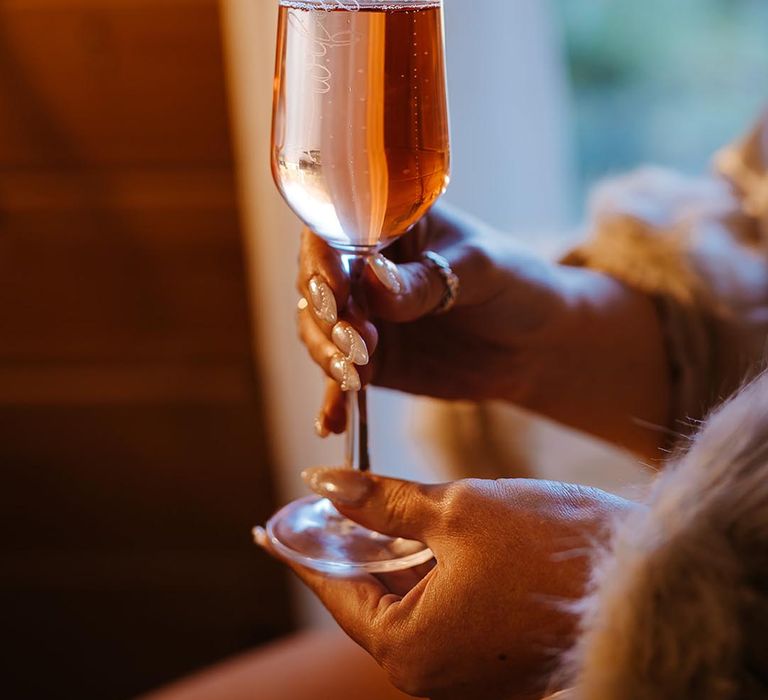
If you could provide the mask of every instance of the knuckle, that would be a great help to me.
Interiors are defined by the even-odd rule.
[[[462,247],[462,255],[467,267],[473,270],[479,279],[486,279],[488,275],[492,275],[495,270],[495,266],[494,257],[490,251],[487,243],[481,240],[472,240],[466,242]]]
[[[420,265],[414,272],[415,279],[416,283],[413,288],[412,293],[413,300],[419,309],[426,309],[431,302],[433,294],[432,290],[434,286],[432,278],[432,273],[425,265]]]
[[[475,490],[475,480],[465,479],[447,485],[440,500],[440,514],[442,526],[447,530],[453,532],[466,528],[468,520],[477,506],[477,500]]]
[[[396,482],[390,486],[386,499],[386,503],[385,514],[387,527],[393,527],[406,521],[410,512],[413,499],[413,493],[414,485],[407,482]]]

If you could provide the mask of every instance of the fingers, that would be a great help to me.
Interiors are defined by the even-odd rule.
[[[282,557],[272,546],[263,528],[257,528],[254,532],[255,542],[271,555],[287,564],[294,572],[313,592],[330,612],[347,634],[365,648],[371,650],[373,629],[378,629],[377,634],[382,635],[376,621],[393,605],[400,602],[401,596],[394,593],[381,581],[371,575],[360,575],[352,577],[335,576],[309,569]]]
[[[435,550],[430,541],[437,535],[442,521],[441,504],[444,487],[425,485],[377,476],[345,468],[316,468],[307,470],[301,475],[313,491],[331,500],[340,512],[369,529],[394,537],[402,537],[423,542]]]
[[[329,338],[317,322],[308,305],[301,304],[298,313],[299,334],[314,361],[321,367],[328,377],[337,382],[343,391],[357,391],[368,378],[368,372],[363,372],[362,380],[359,369],[368,364],[378,342],[378,334],[373,324],[357,316],[354,306],[350,305],[346,313],[347,318],[340,320],[332,327]]]
[[[442,205],[436,208],[418,224],[416,228],[393,245],[389,252],[396,265],[380,254],[373,260],[366,275],[369,306],[373,314],[384,320],[399,322],[413,321],[432,313],[440,304],[446,291],[446,284],[441,274],[431,265],[425,265],[420,259],[427,250],[444,257],[459,280],[461,287],[457,300],[457,306],[464,306],[482,302],[498,293],[500,284],[505,281],[499,275],[499,266],[496,260],[509,246],[509,237],[498,234],[477,220]]]
[[[425,251],[431,248],[448,247],[450,238],[444,235],[447,227],[439,224],[439,218],[434,211],[425,217],[409,232],[388,249],[388,256],[381,254],[372,257],[365,273],[366,299],[371,314],[381,319],[396,322],[410,322],[429,314],[439,305],[444,289],[440,285],[439,275],[430,275],[426,265],[418,262]]]
[[[316,431],[319,436],[325,438],[331,433],[337,434],[341,434],[346,430],[347,422],[346,397],[340,386],[333,379],[328,379],[327,382],[324,402],[316,421]]]
[[[443,278],[433,267],[420,262],[415,262],[396,265],[380,254],[373,257],[366,272],[366,284],[369,291],[367,299],[370,310],[374,316],[393,322],[411,322],[430,314],[438,307],[446,291]]]
[[[376,620],[387,608],[401,600],[401,596],[393,593],[381,582],[371,575],[361,575],[353,577],[336,577],[308,569],[292,562],[286,562],[297,575],[313,592],[330,612],[339,624],[353,639],[366,648],[370,648],[372,630],[377,627]]]
[[[337,382],[343,391],[358,391],[362,386],[360,376],[354,363],[343,355],[339,349],[328,339],[309,314],[308,309],[299,310],[299,332],[301,340],[307,348],[312,358],[330,378]]]
[[[366,288],[366,301],[374,315],[391,321],[408,322],[426,315],[435,309],[441,301],[445,288],[440,275],[421,262],[412,262],[397,266],[382,254],[372,257],[365,274]],[[306,228],[302,235],[299,273],[297,285],[300,294],[308,300],[311,314],[323,333],[330,338],[334,328],[347,305],[350,294],[350,283],[338,253]],[[421,245],[428,234],[427,220],[423,220],[409,236],[409,241],[418,241]]]
[[[344,309],[350,293],[349,280],[343,268],[339,255],[321,239],[305,228],[302,234],[297,285],[299,293],[310,302],[310,306],[317,320],[328,334],[338,320],[339,311]]]
[[[338,433],[344,432],[347,418],[342,391],[355,391],[370,380],[370,369],[366,369],[378,342],[378,334],[374,325],[363,316],[355,303],[349,300],[350,290],[349,279],[338,254],[320,238],[305,229],[302,236],[299,276],[297,285],[302,297],[298,314],[299,334],[311,357],[339,387],[327,389],[325,403],[316,421],[316,432],[323,438],[331,432]]]

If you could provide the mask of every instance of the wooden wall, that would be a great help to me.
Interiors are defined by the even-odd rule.
[[[4,646],[3,696],[15,698],[124,698],[288,629],[288,601],[282,574],[249,544],[249,527],[263,521],[274,506],[258,381],[253,369],[216,0],[0,0],[0,515],[0,589]]]

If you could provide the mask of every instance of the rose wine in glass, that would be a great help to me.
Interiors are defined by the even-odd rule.
[[[303,222],[344,256],[354,285],[368,258],[412,229],[447,188],[449,172],[449,131],[445,71],[442,0],[280,0],[272,138],[272,173],[283,198]],[[432,553],[421,543],[381,535],[356,525],[339,514],[327,500],[311,496],[288,505],[271,519],[266,529],[273,546],[284,555],[307,566],[324,571],[392,571],[411,567],[429,560]],[[368,469],[365,389],[350,395],[347,462],[351,468]]]

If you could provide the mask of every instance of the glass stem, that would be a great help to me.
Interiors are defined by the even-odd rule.
[[[359,391],[347,393],[347,445],[346,466],[367,473],[371,468],[369,450],[369,442],[366,387],[362,387]],[[352,295],[358,305],[365,309],[365,302],[362,289],[361,279],[366,267],[368,258],[362,255],[344,255],[345,263],[349,273]]]

